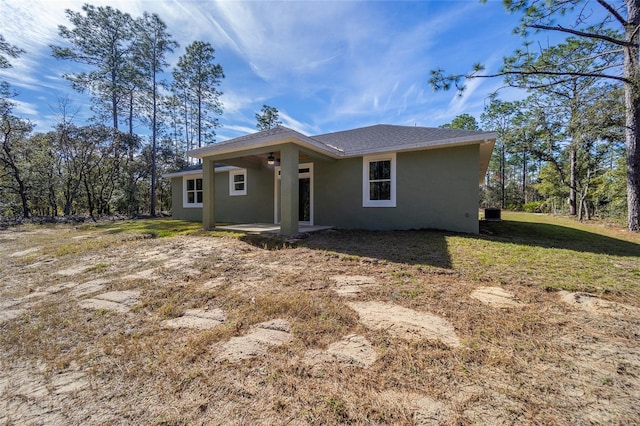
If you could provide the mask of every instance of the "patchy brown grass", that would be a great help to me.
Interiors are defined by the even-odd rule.
[[[611,226],[579,224],[563,218],[506,214],[504,223],[486,224],[480,237],[432,231],[384,232],[332,231],[311,235],[297,243],[254,236],[202,233],[173,224],[165,238],[140,237],[151,229],[162,237],[158,223],[76,228],[68,226],[24,227],[0,231],[0,301],[4,313],[15,310],[15,316],[0,322],[0,423],[132,424],[288,424],[292,425],[363,424],[633,424],[640,416],[640,357],[638,353],[640,317],[640,237]],[[434,339],[397,337],[386,330],[365,327],[349,301],[379,301],[440,317],[451,323],[462,345],[454,348]],[[256,324],[280,318],[290,324],[291,341],[267,348],[266,353],[237,363],[217,359],[222,344],[249,333]],[[378,358],[368,369],[331,361],[317,368],[304,361],[309,350],[321,351],[352,333],[366,337]],[[78,303],[92,295],[73,296],[75,286],[100,278],[106,281],[100,292],[138,290],[141,297],[128,314],[82,309]],[[162,321],[183,315],[188,309],[222,309],[227,317],[223,324],[207,330],[166,328]],[[592,293],[609,302],[626,304],[624,309],[599,312],[582,310],[561,302],[558,289]],[[496,286],[512,294],[521,302],[517,307],[497,309],[469,296],[480,286]],[[338,296],[332,276],[366,276],[375,283],[348,297]],[[76,386],[63,381],[72,376]]]

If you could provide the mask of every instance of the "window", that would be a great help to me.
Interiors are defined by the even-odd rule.
[[[383,155],[367,156],[363,157],[363,207],[396,207],[396,155],[393,153]]]
[[[184,185],[184,200],[183,207],[202,207],[203,197],[203,182],[202,177],[189,177],[183,179]]]
[[[246,169],[241,169],[237,170],[233,170],[229,171],[229,195],[234,196],[247,195],[247,173]]]

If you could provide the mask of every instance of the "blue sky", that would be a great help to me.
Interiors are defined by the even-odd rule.
[[[523,41],[511,33],[519,18],[505,13],[500,0],[480,4],[479,0],[413,2],[405,1],[383,2],[330,1],[268,2],[156,0],[123,0],[119,1],[91,1],[95,6],[110,5],[137,18],[144,11],[155,12],[167,23],[169,31],[181,46],[168,58],[172,68],[187,45],[196,40],[208,41],[216,50],[216,59],[223,67],[226,77],[220,86],[224,108],[217,140],[221,141],[256,131],[254,115],[264,103],[278,108],[284,125],[310,135],[342,130],[381,123],[402,125],[435,126],[450,122],[457,115],[467,113],[479,118],[489,94],[502,86],[501,79],[477,79],[469,82],[467,91],[460,97],[454,92],[434,92],[428,84],[430,70],[438,67],[457,72],[466,72],[476,62],[482,62],[490,72],[499,69],[503,56],[511,54]],[[68,95],[79,110],[76,121],[80,124],[92,114],[88,98],[72,90],[61,74],[72,71],[79,65],[51,58],[50,44],[63,45],[65,41],[58,36],[57,25],[68,25],[64,9],[80,10],[84,2],[67,0],[0,0],[0,31],[8,41],[27,52],[13,62],[14,68],[0,73],[18,92],[16,114],[35,122],[38,131],[49,131],[57,119],[55,111],[59,98]],[[503,90],[500,97],[509,100],[521,96],[517,91]]]

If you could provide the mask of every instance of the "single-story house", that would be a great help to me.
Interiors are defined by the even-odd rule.
[[[298,233],[300,224],[332,226],[345,229],[391,230],[429,228],[471,233],[479,233],[479,186],[483,182],[497,135],[493,132],[387,125],[375,125],[362,128],[312,136],[281,126],[189,151],[187,155],[201,160],[201,164],[164,175],[172,181],[172,214],[175,219],[202,221],[204,229],[212,229],[216,222],[280,224],[280,234],[290,236]]]

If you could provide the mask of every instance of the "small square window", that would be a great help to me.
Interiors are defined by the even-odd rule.
[[[229,196],[236,196],[247,195],[247,169],[238,169],[229,171]]]

